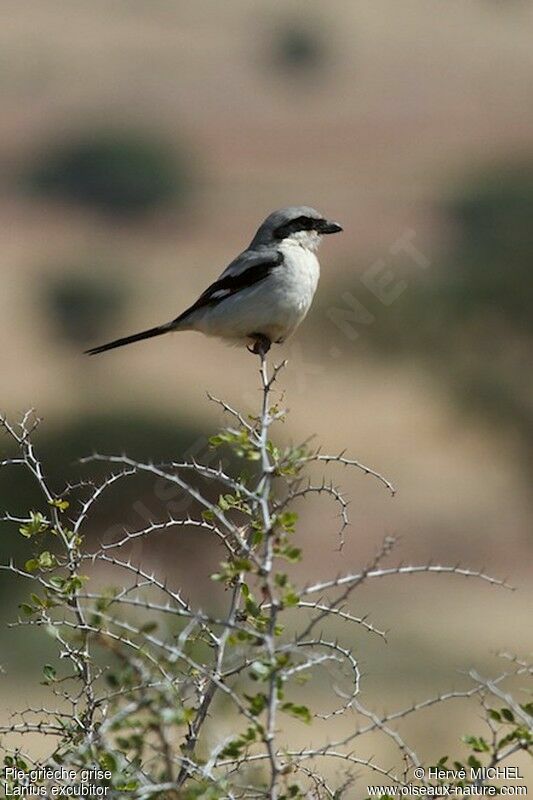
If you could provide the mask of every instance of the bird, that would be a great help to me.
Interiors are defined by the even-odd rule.
[[[320,268],[316,253],[323,236],[340,232],[343,228],[336,222],[330,221],[313,208],[306,206],[291,206],[271,212],[258,228],[248,247],[236,257],[194,303],[173,320],[141,332],[114,340],[86,351],[90,355],[95,355],[136,342],[176,331],[198,331],[209,336],[215,336],[237,345],[247,345],[250,352],[264,357],[273,343],[282,344],[296,329],[308,313],[318,285]]]

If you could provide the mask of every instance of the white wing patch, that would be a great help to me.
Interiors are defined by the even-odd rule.
[[[232,292],[231,290],[227,289],[220,289],[211,294],[209,298],[213,300],[222,299],[229,296]]]

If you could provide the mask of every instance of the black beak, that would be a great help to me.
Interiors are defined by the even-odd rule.
[[[331,234],[341,232],[344,230],[338,223],[325,220],[321,224],[319,230],[320,234]]]

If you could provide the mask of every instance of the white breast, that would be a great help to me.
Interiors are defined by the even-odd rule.
[[[291,335],[307,314],[317,287],[319,275],[319,263],[314,253],[298,243],[287,240],[280,243],[279,249],[284,258],[282,263],[273,269],[265,279],[222,300],[219,304],[201,309],[198,315],[187,320],[187,327],[237,342],[249,343],[249,335],[256,333],[264,334],[273,342],[282,341]]]
[[[288,299],[294,303],[296,307],[304,309],[306,313],[312,301],[317,287],[320,271],[319,262],[314,252],[290,241],[284,241],[279,248],[285,258],[278,275],[284,289],[288,295]]]
[[[317,287],[320,271],[318,259],[314,253],[298,244],[285,240],[279,248],[285,258],[283,264],[275,275],[276,285],[274,289],[279,307],[279,317],[285,329],[280,338],[287,338],[301,322],[309,310]]]

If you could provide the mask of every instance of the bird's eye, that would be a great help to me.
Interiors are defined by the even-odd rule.
[[[317,220],[304,216],[299,218],[295,221],[298,227],[296,228],[299,230],[311,230],[315,227]]]
[[[275,236],[280,239],[282,239],[296,232],[315,229],[319,220],[304,216],[302,216],[288,222],[284,223],[277,228],[275,232]]]

